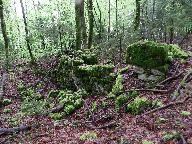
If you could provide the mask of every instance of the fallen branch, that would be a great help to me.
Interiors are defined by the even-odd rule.
[[[138,91],[149,91],[153,92],[166,93],[168,92],[168,90],[164,90],[150,89],[131,89],[129,90],[125,90],[125,92]]]
[[[0,128],[0,137],[2,135],[6,135],[10,134],[17,133],[24,131],[27,131],[31,129],[33,127],[31,126],[26,126],[22,125],[22,126],[11,128]]]
[[[168,104],[164,106],[160,107],[157,108],[150,111],[146,112],[143,114],[141,115],[146,115],[151,114],[164,109],[168,108],[172,106],[179,105],[185,103],[188,99],[192,98],[191,96],[187,96],[189,97],[186,97],[183,101],[171,102]]]
[[[185,82],[186,82],[188,78],[192,73],[192,69],[190,69],[186,75],[184,77],[175,91],[172,98],[172,101],[176,100],[179,96],[180,94],[180,90],[183,86]]]
[[[170,77],[164,80],[157,85],[160,85],[167,83],[165,82],[171,81],[178,78],[179,77],[185,72],[183,71],[181,72],[175,76]]]

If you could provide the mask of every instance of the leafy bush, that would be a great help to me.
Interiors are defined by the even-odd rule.
[[[128,104],[127,107],[126,111],[129,112],[134,115],[137,115],[141,113],[145,110],[152,107],[153,106],[152,101],[151,101],[144,97],[140,98],[138,97],[134,99],[134,101]]]
[[[90,140],[88,141],[93,140],[97,138],[97,134],[94,132],[87,132],[85,133],[80,136],[80,140],[82,141],[85,141]]]
[[[64,112],[68,115],[74,112],[75,108],[74,105],[70,104],[66,104],[68,105],[64,106]]]

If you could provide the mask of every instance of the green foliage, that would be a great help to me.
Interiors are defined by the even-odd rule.
[[[187,111],[181,111],[180,114],[185,117],[186,117],[191,115],[191,112]]]
[[[20,117],[16,116],[9,118],[8,119],[8,123],[11,127],[15,127],[19,125],[21,120],[20,121]]]
[[[122,74],[128,71],[130,68],[128,65],[127,67],[125,67],[119,70],[118,73],[118,74]]]
[[[2,104],[2,105],[6,106],[12,103],[12,100],[10,99],[3,99]]]
[[[68,115],[74,112],[76,108],[75,109],[74,105],[70,104],[68,104],[64,106],[64,112]]]
[[[27,98],[22,102],[21,107],[21,111],[23,114],[24,115],[28,116],[40,114],[44,113],[45,109],[46,109],[47,103],[43,100],[29,99]]]
[[[151,108],[153,106],[152,101],[148,100],[147,98],[143,97],[142,98],[136,97],[133,102],[129,103],[127,106],[127,107],[126,111],[129,112],[134,115],[137,115],[141,113],[145,110]]]
[[[97,138],[97,134],[95,132],[91,131],[90,132],[86,132],[80,136],[80,140],[83,141],[89,141],[93,140]]]
[[[3,111],[3,113],[11,113],[13,111],[11,109],[7,108],[6,107]]]
[[[152,141],[144,140],[143,139],[142,144],[154,144]]]
[[[91,107],[91,111],[94,112],[97,110],[97,102],[95,100],[93,103],[92,101]]]
[[[163,135],[163,140],[166,141],[177,139],[177,140],[180,139],[181,136],[179,135],[181,134],[175,131],[172,132],[165,132]]]
[[[49,90],[48,97],[49,98],[56,98],[58,96],[59,92],[58,90],[51,90],[50,92]]]
[[[177,45],[175,45],[171,44],[170,46],[169,44],[169,53],[168,53],[170,58],[181,58],[185,59],[189,57],[189,54],[183,50]]]
[[[123,106],[123,104],[124,104],[128,101],[129,97],[127,95],[123,94],[119,96],[115,99],[115,107],[118,111],[119,109],[119,108]]]
[[[53,120],[58,121],[56,120],[61,120],[63,117],[64,116],[63,113],[51,113],[50,116]]]

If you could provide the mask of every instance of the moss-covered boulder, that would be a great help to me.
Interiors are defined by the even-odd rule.
[[[170,45],[161,43],[157,43],[152,41],[140,41],[131,45],[127,48],[126,59],[127,63],[139,66],[145,69],[157,69],[163,72],[166,72],[168,69],[168,67],[172,58],[184,58],[188,57],[188,54],[176,45]]]
[[[86,91],[91,92],[100,92],[104,90],[105,91],[111,90],[112,85],[111,84],[113,83],[115,76],[111,73],[113,73],[114,66],[112,65],[82,65],[84,66],[79,66],[76,72],[76,74],[80,80],[82,84]]]

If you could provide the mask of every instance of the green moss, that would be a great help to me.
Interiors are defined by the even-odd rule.
[[[171,59],[174,58],[187,58],[188,56],[188,54],[182,50],[182,49],[175,45],[170,45],[161,43],[157,43],[152,41],[139,41],[129,46],[127,49],[126,57],[127,63],[139,66],[146,69],[157,69],[163,72],[166,72],[169,65]]]
[[[175,140],[173,139],[179,140],[181,137],[180,133],[179,133],[175,131],[171,132],[165,132],[163,135],[163,139],[164,141]]]
[[[7,108],[3,110],[3,113],[11,113],[13,111],[11,109]]]
[[[180,114],[185,117],[188,116],[192,115],[191,114],[191,112],[187,111],[181,111]]]
[[[144,97],[140,98],[138,97],[134,99],[134,101],[128,104],[127,107],[126,111],[129,112],[134,115],[137,115],[141,113],[145,110],[152,107],[153,106],[152,101],[151,101]]]
[[[63,119],[64,114],[62,113],[51,113],[50,116],[52,119],[56,121],[59,120]]]
[[[82,141],[85,141],[90,140],[88,141],[93,140],[97,138],[97,134],[94,132],[87,132],[85,133],[80,136],[80,140]]]
[[[6,106],[12,103],[12,100],[10,99],[3,99],[2,104],[2,105]]]
[[[123,76],[119,74],[116,79],[115,82],[114,87],[113,85],[112,90],[109,95],[109,96],[113,96],[114,95],[115,96],[119,94],[123,91]]]
[[[124,103],[125,104],[128,100],[128,96],[123,94],[119,96],[115,99],[115,107],[117,111],[118,109],[119,111],[120,107],[122,107]]]
[[[66,104],[68,105],[64,106],[64,112],[68,115],[74,112],[75,110],[75,109],[74,105],[70,104]]]
[[[144,140],[143,139],[142,144],[154,144],[152,141]]]

